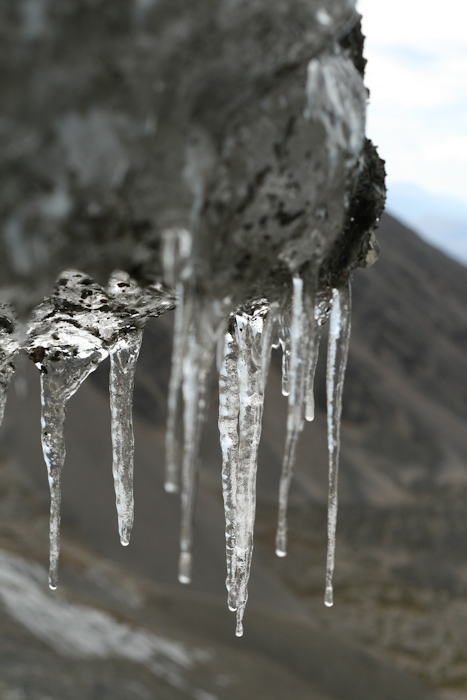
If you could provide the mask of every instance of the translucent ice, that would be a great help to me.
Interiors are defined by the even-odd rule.
[[[283,310],[279,322],[279,340],[282,351],[282,394],[287,397],[290,393],[290,385],[289,368],[291,349],[290,320],[290,315],[288,310]]]
[[[238,347],[236,337],[235,328],[233,327],[225,334],[223,359],[220,367],[219,378],[219,417],[218,422],[222,455],[222,485],[225,516],[226,556],[227,571],[226,586],[228,594],[228,608],[233,611],[237,609],[235,576],[236,572],[236,505],[237,495],[238,449],[239,384],[238,371]]]
[[[316,322],[316,330],[311,340],[312,346],[310,349],[310,353],[306,392],[306,399],[305,416],[306,420],[310,422],[314,420],[315,414],[314,383],[319,351],[319,346],[321,338],[321,329]],[[316,320],[316,313],[315,315],[315,322]]]
[[[175,313],[172,360],[168,399],[168,414],[166,436],[166,465],[165,486],[166,492],[175,492],[179,490],[180,468],[180,447],[177,432],[181,420],[180,415],[182,408],[180,398],[183,375],[183,359],[187,345],[189,322],[191,314],[191,299],[185,301],[184,294],[184,288],[182,284],[177,284],[177,291],[178,304]]]
[[[132,411],[135,369],[140,350],[143,333],[143,328],[135,328],[128,331],[120,337],[110,351],[110,375],[109,388],[111,415],[113,458],[113,471],[120,538],[123,546],[129,544],[134,515],[133,482],[134,450],[134,441],[132,419]]]
[[[262,367],[263,389],[265,389],[269,372],[272,348],[277,346],[279,339],[278,335],[279,331],[279,302],[274,302],[269,305],[267,314],[264,322],[262,344]]]
[[[49,584],[51,589],[56,589],[58,581],[58,563],[60,544],[61,477],[66,454],[64,435],[66,404],[89,374],[94,371],[107,354],[102,348],[77,355],[62,355],[58,352],[46,353],[37,363],[41,371],[41,435],[43,454],[47,466],[51,496],[50,517],[50,555]]]
[[[340,443],[340,426],[342,407],[343,384],[348,355],[350,332],[351,299],[349,282],[345,287],[332,290],[332,308],[330,322],[327,367],[327,410],[329,465],[328,526],[328,544],[326,574],[325,604],[331,607],[333,603],[333,593],[332,580],[334,568],[336,528],[338,500],[337,488],[338,484],[338,466]]]
[[[191,285],[187,285],[184,294],[184,348],[182,362],[182,389],[184,405],[183,420],[183,457],[181,479],[181,512],[179,578],[180,583],[189,583],[191,579],[191,553],[193,534],[193,522],[197,477],[199,465],[201,438],[207,414],[207,395],[209,374],[216,352],[218,341],[225,328],[225,319],[226,313],[223,305],[213,300],[200,297],[191,289]],[[174,346],[174,354],[179,351]]]
[[[238,467],[236,478],[235,529],[235,572],[233,579],[235,594],[237,616],[236,635],[240,637],[243,633],[242,621],[248,596],[248,588],[253,548],[253,540],[256,505],[256,483],[257,461],[264,401],[264,387],[262,373],[263,346],[262,342],[263,320],[267,307],[260,304],[256,308],[252,308],[236,314],[236,339],[238,348],[239,418]]]
[[[44,457],[48,468],[51,498],[50,539],[50,586],[55,589],[58,578],[58,560],[60,541],[61,478],[65,457],[64,428],[66,403],[85,379],[111,351],[112,355],[110,382],[114,468],[120,533],[123,544],[128,542],[132,519],[132,494],[133,448],[131,408],[134,366],[138,355],[144,321],[149,316],[156,316],[174,305],[174,297],[159,285],[153,285],[143,290],[124,272],[113,272],[106,291],[84,274],[75,270],[67,270],[61,275],[55,286],[53,294],[35,309],[27,331],[27,352],[41,372],[42,410],[42,442]]]
[[[289,492],[295,460],[297,443],[303,428],[304,420],[306,395],[308,385],[311,360],[316,344],[316,326],[314,308],[314,280],[303,279],[297,275],[293,276],[293,294],[290,333],[291,341],[290,368],[290,390],[288,406],[287,428],[285,448],[279,493],[279,506],[278,525],[276,539],[276,552],[278,556],[285,556],[287,549],[287,505]]]

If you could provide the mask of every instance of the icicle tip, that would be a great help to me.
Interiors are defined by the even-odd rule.
[[[277,557],[284,558],[287,554],[287,536],[286,532],[282,531],[279,525],[276,536],[275,551]]]
[[[307,422],[313,422],[315,417],[314,406],[312,407],[307,406],[306,408],[305,417]]]
[[[185,585],[191,583],[191,578],[192,558],[190,552],[182,552],[180,556],[179,563],[179,570],[178,579],[180,583]]]
[[[239,619],[237,622],[236,629],[235,633],[237,637],[242,637],[244,633],[243,626],[242,622]]]
[[[129,545],[130,544],[130,540],[132,527],[132,522],[131,524],[127,524],[122,526],[121,525],[119,529],[120,539],[121,545],[125,547]]]
[[[235,612],[236,611],[238,606],[236,593],[231,590],[228,590],[228,598],[227,600],[228,604],[228,608],[231,612]]]
[[[333,605],[333,587],[331,586],[327,586],[325,591],[325,595],[324,602],[326,607],[332,607]]]
[[[166,493],[177,493],[179,492],[179,488],[177,484],[171,481],[166,481],[164,485],[164,490],[165,488]]]

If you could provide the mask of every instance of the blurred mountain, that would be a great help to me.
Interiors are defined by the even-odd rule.
[[[452,257],[467,264],[467,205],[462,201],[450,196],[429,192],[411,183],[396,182],[388,185],[387,210],[407,225],[411,227],[425,239],[438,247]]]
[[[244,639],[235,640],[232,615],[226,609],[224,589],[224,543],[215,385],[213,380],[212,413],[205,436],[197,515],[193,585],[187,589],[176,583],[179,500],[163,492],[164,431],[171,348],[171,313],[148,324],[136,376],[135,407],[136,468],[135,481],[136,519],[130,547],[122,548],[118,540],[111,470],[110,428],[106,368],[101,366],[69,403],[63,501],[64,553],[62,560],[63,595],[74,605],[98,606],[120,623],[202,649],[215,649],[217,662],[194,662],[183,678],[199,700],[255,697],[262,692],[268,698],[412,699],[433,697],[427,687],[436,687],[444,700],[467,698],[467,487],[467,270],[421,240],[390,216],[384,216],[378,234],[383,254],[373,269],[356,272],[353,287],[353,330],[344,398],[335,605],[330,611],[323,606],[326,535],[327,462],[325,407],[325,337],[316,379],[317,416],[302,436],[290,506],[289,556],[278,561],[273,550],[278,485],[285,433],[287,403],[280,393],[280,357],[274,355],[267,390],[258,478],[257,535]],[[10,505],[0,515],[5,534],[0,547],[17,552],[25,561],[0,560],[0,571],[18,572],[7,576],[13,587],[29,588],[24,578],[38,580],[48,601],[43,572],[30,568],[32,558],[46,564],[47,479],[40,449],[38,379],[34,366],[23,366],[12,386],[2,433],[6,470],[19,495],[1,501]],[[140,683],[134,697],[145,697],[135,664],[155,683],[150,654],[137,662],[102,641],[108,655],[81,666],[84,679],[101,673],[131,699],[128,683]],[[45,663],[54,648],[54,666],[71,679],[82,672],[56,660],[57,644],[37,639],[37,633],[12,613],[0,591],[8,635],[1,638],[4,651],[23,669],[21,653],[37,654],[38,643]],[[157,697],[189,697],[163,677]],[[23,698],[75,697],[71,691],[49,689]],[[125,599],[128,585],[142,603],[136,614]],[[94,698],[92,682],[83,680],[80,698]],[[126,581],[123,592],[114,595],[110,579]],[[27,483],[34,508],[28,511],[21,480]],[[165,609],[162,623],[152,607]],[[110,636],[122,634],[107,621]],[[114,573],[101,579],[99,566]],[[86,563],[75,563],[77,551]],[[8,688],[21,687],[10,678]],[[79,643],[68,638],[65,648]],[[75,607],[67,620],[76,620]],[[417,684],[414,673],[428,686]],[[90,633],[84,622],[82,636]],[[18,527],[22,536],[10,534]]]

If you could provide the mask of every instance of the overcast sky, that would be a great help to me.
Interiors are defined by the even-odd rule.
[[[368,135],[380,148],[380,154],[387,162],[388,184],[404,182],[412,183],[435,194],[449,195],[463,202],[467,210],[467,1],[461,0],[358,0],[357,7],[363,16],[363,30],[367,37],[365,50],[368,62],[366,82],[371,91],[367,130]]]

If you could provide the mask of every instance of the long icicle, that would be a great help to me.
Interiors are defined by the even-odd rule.
[[[189,320],[191,316],[191,300],[186,301],[183,283],[178,283],[177,288],[178,304],[175,311],[174,332],[172,359],[168,398],[168,412],[166,436],[166,457],[165,490],[170,493],[179,491],[181,451],[177,436],[177,430],[181,421],[180,415],[181,409],[180,395],[183,378],[183,360],[186,350],[189,326]]]
[[[236,513],[237,517],[236,536],[236,636],[243,636],[243,618],[248,595],[248,584],[251,566],[256,505],[256,481],[258,450],[261,432],[264,397],[264,384],[262,374],[263,349],[262,344],[263,317],[260,312],[255,316],[245,313],[236,316],[236,337],[239,349],[238,367],[239,389],[239,464],[238,471]]]
[[[56,589],[58,582],[58,564],[60,544],[61,477],[66,453],[65,449],[64,428],[67,402],[90,373],[96,369],[98,365],[107,355],[106,351],[96,350],[86,357],[74,356],[64,356],[58,359],[54,356],[49,362],[46,356],[40,363],[41,373],[41,403],[42,407],[41,424],[41,435],[43,454],[47,466],[51,496],[50,517],[50,552],[49,585],[52,590]]]
[[[228,599],[228,606],[231,611],[237,610],[235,578],[236,572],[236,499],[238,468],[238,424],[239,402],[238,357],[238,348],[234,329],[230,329],[225,335],[223,358],[220,366],[219,377],[219,415],[218,422],[222,455],[222,484],[225,518],[226,558],[227,573],[226,584]]]
[[[220,335],[225,326],[223,321],[225,314],[220,312],[220,305],[210,301],[193,298],[193,302],[186,298],[186,306],[191,312],[191,317],[188,321],[188,336],[183,361],[184,439],[183,459],[181,485],[181,521],[180,540],[179,581],[187,585],[191,580],[193,525],[194,509],[200,452],[200,444],[208,409],[207,400],[209,374]]]
[[[294,274],[293,281],[293,296],[290,332],[291,340],[290,371],[290,391],[288,409],[286,440],[279,491],[279,505],[278,522],[276,538],[276,554],[281,557],[285,556],[287,552],[287,516],[288,498],[295,460],[297,444],[304,425],[305,401],[308,376],[311,356],[314,352],[316,340],[315,335],[316,322],[314,312],[314,289],[313,282],[305,281],[300,277]]]
[[[111,428],[113,455],[113,472],[119,532],[122,545],[128,546],[134,519],[133,479],[134,463],[134,440],[132,414],[132,407],[134,387],[134,376],[136,364],[139,355],[143,334],[142,327],[130,330],[119,339],[110,352],[109,392],[111,413]]]
[[[327,365],[327,413],[329,465],[328,522],[328,540],[326,572],[325,604],[329,607],[333,605],[333,588],[332,581],[335,558],[336,530],[338,499],[338,469],[340,442],[340,425],[342,410],[342,399],[344,378],[348,355],[351,323],[351,291],[349,282],[346,286],[332,291],[332,307],[330,323]]]

